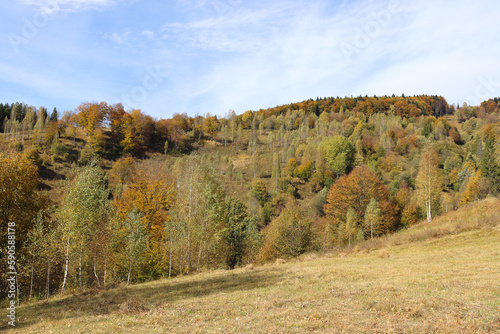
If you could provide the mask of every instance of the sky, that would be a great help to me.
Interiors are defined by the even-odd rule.
[[[85,101],[123,103],[126,109],[139,109],[156,118],[169,118],[175,113],[223,115],[231,109],[240,114],[247,110],[256,110],[318,97],[428,94],[444,96],[449,103],[476,105],[489,98],[500,96],[500,25],[498,21],[500,2],[493,0],[464,1],[422,0],[352,1],[290,0],[141,0],[13,0],[0,2],[0,103],[22,102],[38,107],[56,108],[60,111],[72,110]]]

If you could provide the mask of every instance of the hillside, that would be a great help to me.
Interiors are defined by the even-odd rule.
[[[500,318],[498,312],[500,305],[500,199],[489,198],[438,217],[431,222],[418,224],[407,230],[388,236],[362,242],[352,249],[323,255],[305,254],[295,260],[229,271],[222,270],[128,286],[123,284],[89,292],[24,305],[17,309],[20,322],[16,329],[6,332],[69,333],[152,333],[235,332],[272,333],[334,332],[343,333],[424,333],[491,333],[500,331]]]
[[[224,117],[175,115],[168,119],[155,119],[140,110],[125,110],[122,104],[86,102],[60,116],[56,109],[49,115],[46,108],[29,106],[23,103],[0,105],[0,112],[5,116],[0,141],[0,223],[4,232],[15,222],[16,262],[20,301],[48,298],[64,293],[97,289],[109,284],[139,283],[221,269],[232,269],[273,262],[279,258],[289,260],[310,252],[325,253],[340,249],[361,248],[401,233],[425,218],[430,220],[479,200],[500,195],[500,127],[499,98],[485,101],[478,106],[453,106],[440,96],[416,96],[321,98],[240,114],[230,111]],[[6,300],[7,276],[3,271],[0,275],[0,299]],[[0,262],[6,262],[7,244],[0,244]]]

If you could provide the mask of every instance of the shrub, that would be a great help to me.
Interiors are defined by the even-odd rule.
[[[310,178],[312,171],[312,164],[309,160],[305,159],[303,159],[301,165],[294,170],[294,172],[295,176],[301,178],[305,180],[307,180]]]
[[[300,209],[295,201],[291,201],[278,218],[272,221],[268,227],[264,231],[264,244],[261,250],[260,257],[261,261],[269,261],[278,258],[289,258],[298,256],[306,252],[311,249],[312,241],[313,240],[311,227],[312,223]]]
[[[34,166],[40,167],[42,164],[42,160],[39,153],[38,149],[29,149],[31,150],[27,151],[25,155],[28,160],[32,162]]]
[[[69,156],[70,150],[71,149],[64,144],[65,143],[60,142],[56,142],[52,145],[51,150],[52,152],[54,157],[57,158],[65,159]]]
[[[269,196],[266,186],[262,180],[258,179],[254,181],[253,181],[252,185],[251,194],[253,196],[257,199],[262,207],[263,207],[267,200],[268,200]]]
[[[16,142],[18,143],[15,143],[14,147],[17,152],[22,152],[24,148],[21,142]]]
[[[87,145],[80,151],[80,162],[82,165],[86,165],[90,163],[93,159],[95,156],[95,152],[93,148],[91,146]]]

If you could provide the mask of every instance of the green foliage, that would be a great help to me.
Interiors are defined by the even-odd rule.
[[[85,165],[89,164],[96,156],[95,151],[90,145],[86,145],[80,152],[80,155],[79,160],[80,164]]]
[[[323,155],[325,159],[327,166],[331,170],[339,177],[347,173],[352,169],[354,162],[355,148],[345,137],[337,135],[338,136],[328,137],[323,141],[321,146]]]
[[[67,237],[73,238],[79,242],[85,242],[90,239],[96,228],[109,214],[109,194],[107,177],[105,172],[99,167],[92,163],[82,169],[75,179],[69,186],[62,205],[59,210],[60,216],[66,228]]]
[[[444,172],[445,174],[449,174],[453,169],[461,167],[462,163],[462,160],[458,154],[454,153],[455,154],[450,154],[445,161],[444,166]]]
[[[340,231],[345,237],[348,241],[348,245],[350,248],[351,244],[351,240],[355,240],[355,238],[358,233],[358,226],[357,222],[358,218],[356,215],[356,213],[353,208],[349,208],[346,215],[346,221],[344,225],[344,230]]]
[[[25,154],[26,159],[30,161],[34,166],[41,167],[42,165],[42,160],[40,156],[39,150],[35,148],[28,150]]]
[[[370,238],[379,234],[380,222],[381,214],[380,209],[378,206],[378,202],[373,198],[372,198],[366,209],[364,219],[363,230],[365,235],[370,236]]]
[[[423,126],[422,133],[423,136],[428,137],[433,133],[433,126],[431,122],[426,121]]]
[[[308,160],[307,159],[303,159],[301,165],[296,168],[294,172],[294,174],[295,176],[303,179],[303,180],[307,180],[310,178],[312,171],[312,163]]]
[[[57,141],[52,145],[51,149],[52,153],[58,158],[65,160],[69,157],[70,152],[70,148],[65,145],[64,143]]]
[[[297,163],[295,158],[290,158],[287,165],[287,170],[288,176],[293,176],[297,167]]]
[[[312,222],[307,217],[300,209],[295,201],[291,201],[283,211],[280,216],[271,222],[264,232],[264,244],[261,253],[261,259],[265,261],[275,258],[288,258],[300,255],[311,249],[312,241],[313,237],[311,229]]]
[[[269,197],[269,194],[266,187],[265,183],[260,179],[255,179],[252,183],[251,195],[256,198],[261,206],[263,207],[267,201]]]
[[[492,141],[489,137],[486,141],[481,162],[481,169],[484,175],[489,181],[491,192],[494,194],[500,194],[500,167],[497,163],[495,158],[496,156],[495,148]]]
[[[244,256],[246,252],[251,252],[254,244],[257,242],[256,237],[256,226],[249,217],[244,204],[238,200],[230,197],[226,202],[225,207],[226,222],[225,223],[229,231],[227,239],[229,246],[229,253],[227,259],[227,266],[232,269],[236,266],[241,265]]]
[[[129,213],[128,218],[124,222],[124,240],[125,250],[128,266],[127,284],[130,282],[132,270],[133,270],[140,266],[144,258],[145,253],[147,249],[148,240],[144,225],[141,219],[141,214],[135,210],[134,210]]]
[[[21,142],[17,142],[14,146],[16,152],[22,152],[24,148],[23,144]]]

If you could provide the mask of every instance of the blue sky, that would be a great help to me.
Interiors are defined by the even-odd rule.
[[[293,1],[229,0],[13,0],[0,3],[0,102],[22,102],[36,106],[57,107],[59,111],[72,110],[85,101],[123,102],[126,108],[139,108],[156,118],[167,118],[176,113],[224,115],[231,108],[238,113],[324,96],[427,94],[443,95],[449,102],[474,104],[491,97],[500,96],[500,25],[498,19],[500,4],[496,1],[387,0],[329,1],[297,0]]]

